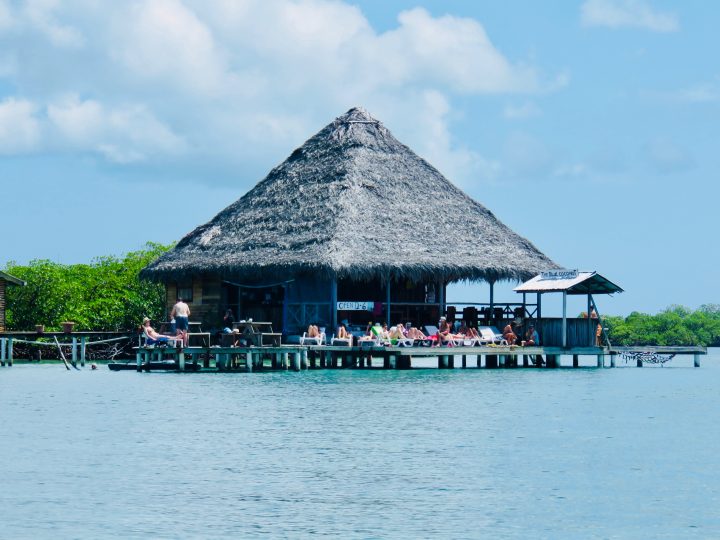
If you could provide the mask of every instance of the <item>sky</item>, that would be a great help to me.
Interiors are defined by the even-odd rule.
[[[596,270],[626,289],[623,294],[596,299],[603,313],[657,312],[674,303],[691,307],[720,302],[714,269],[720,262],[716,253],[720,110],[719,3],[652,0],[479,1],[203,0],[145,0],[114,2],[91,0],[0,1],[0,266],[45,258],[69,264],[139,249],[148,241],[167,243],[178,240],[241,196],[317,131],[354,105],[365,107],[403,142],[559,264],[569,269]],[[461,284],[450,289],[449,300],[486,301],[486,286]],[[509,283],[496,287],[498,301],[517,301]],[[578,299],[570,312],[585,308]]]

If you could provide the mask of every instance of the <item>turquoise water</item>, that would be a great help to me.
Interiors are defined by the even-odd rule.
[[[98,371],[67,372],[59,365],[17,365],[0,371],[0,538],[307,538],[720,538],[720,391],[720,354],[715,350],[696,370],[689,358],[662,368],[527,370],[316,371],[299,373],[212,374],[170,374]]]

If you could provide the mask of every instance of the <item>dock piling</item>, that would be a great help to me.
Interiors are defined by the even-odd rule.
[[[610,356],[610,364],[611,368],[615,368],[616,366],[616,355],[615,353],[611,353]]]
[[[700,367],[700,355],[696,353],[694,355],[694,367]]]
[[[604,354],[598,354],[597,357],[597,367],[600,368],[604,368]]]
[[[7,343],[7,356],[6,361],[9,367],[13,365],[13,337],[9,337]]]
[[[86,336],[81,336],[80,343],[80,362],[82,367],[86,366],[85,365],[86,355]]]
[[[6,354],[6,338],[0,338],[0,366],[4,367],[5,366]]]
[[[579,367],[579,355],[575,354],[573,354],[573,368],[575,368]]]
[[[183,350],[181,350],[178,354],[178,368],[181,372],[185,370],[185,354]]]

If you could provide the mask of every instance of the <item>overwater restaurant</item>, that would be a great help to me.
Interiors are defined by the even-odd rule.
[[[166,284],[168,310],[179,296],[189,303],[195,320],[201,320],[207,328],[219,327],[225,310],[231,309],[236,319],[266,320],[285,335],[301,334],[311,322],[332,330],[340,320],[363,326],[372,321],[393,323],[410,321],[417,326],[435,323],[443,313],[453,320],[463,318],[472,324],[541,317],[539,294],[530,303],[525,292],[517,303],[497,303],[493,297],[493,285],[502,280],[521,282],[559,267],[527,240],[499,221],[493,213],[452,184],[434,167],[396,139],[385,126],[362,109],[354,108],[333,121],[294,152],[242,197],[180,240],[176,246],[142,271],[142,276]],[[463,280],[489,282],[491,294],[486,302],[448,306],[445,301],[447,284]]]

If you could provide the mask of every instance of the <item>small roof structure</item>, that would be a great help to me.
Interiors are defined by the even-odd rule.
[[[246,194],[209,221],[185,236],[175,247],[142,270],[141,277],[160,281],[210,273],[230,278],[234,275],[272,279],[286,279],[304,273],[362,280],[397,278],[419,280],[521,280],[558,266],[531,243],[498,220],[493,213],[461,191],[430,164],[396,139],[383,124],[360,108],[352,108],[307,141]],[[460,233],[466,241],[452,241]]]
[[[22,286],[26,286],[26,282],[15,277],[2,271],[0,271],[0,280],[3,280],[11,284]]]
[[[623,289],[595,271],[561,270],[552,270],[541,273],[513,289],[519,293],[525,293],[536,292],[540,293],[559,292],[564,292],[569,295],[604,294],[622,293]]]

